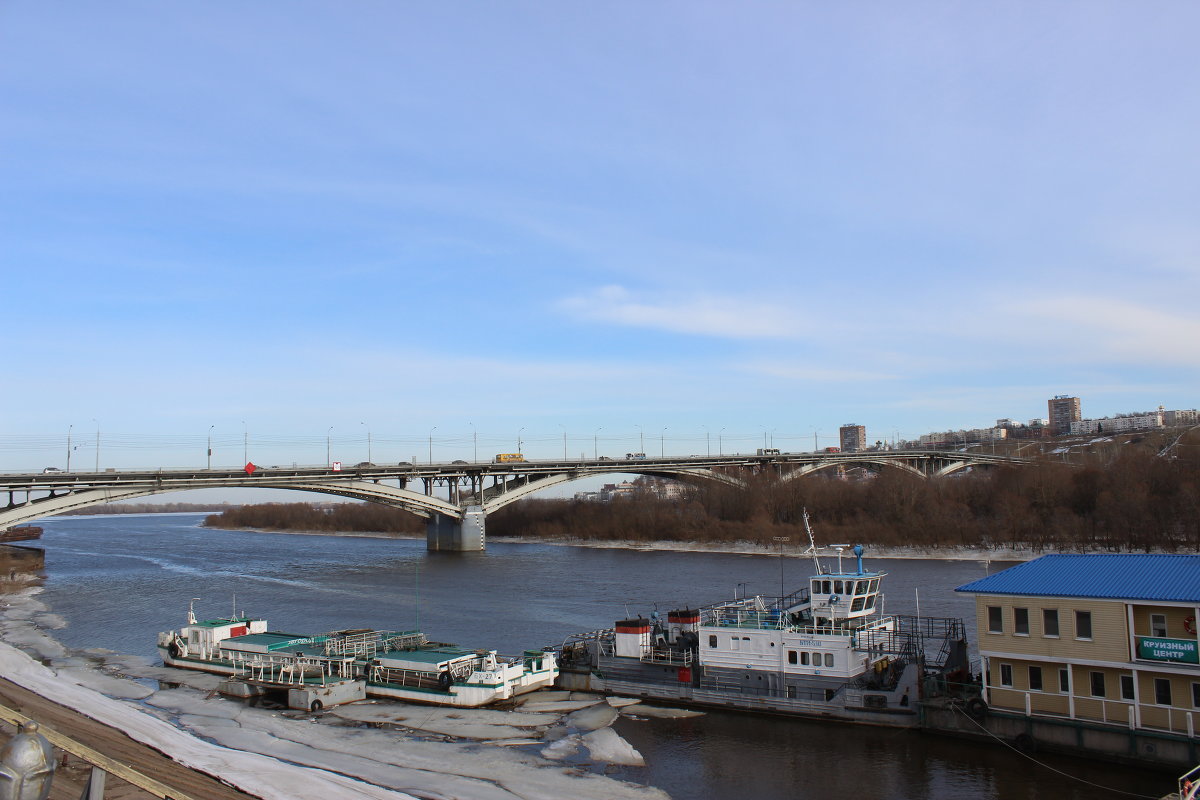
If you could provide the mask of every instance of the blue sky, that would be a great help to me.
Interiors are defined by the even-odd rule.
[[[866,424],[870,440],[1044,416],[1050,395],[1081,395],[1086,417],[1153,408],[1195,408],[1200,390],[1200,158],[1200,53],[1194,45],[1200,10],[1194,3],[654,3],[113,3],[6,2],[0,6],[0,268],[7,378],[0,396],[0,470],[62,465],[68,429],[87,460],[100,427],[103,466],[200,466],[211,425],[217,464],[240,464],[245,436],[258,463],[324,463],[328,435],[335,460],[365,460],[368,429],[376,462],[425,457],[432,436],[435,460],[508,451],[520,440],[533,458],[582,453],[645,450],[685,453],[773,446],[796,450],[833,443],[840,423]]]

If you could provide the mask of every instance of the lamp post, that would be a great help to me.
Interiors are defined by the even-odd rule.
[[[331,468],[331,432],[334,426],[329,426],[327,433],[327,469]]]
[[[429,431],[428,444],[429,449],[428,452],[428,458],[429,464],[433,464],[432,453],[432,434],[434,430],[436,430],[437,426],[433,426]]]
[[[212,448],[212,432],[216,425],[210,425],[207,437],[207,469],[211,470]]]
[[[74,424],[70,424],[68,429],[66,461],[66,471],[70,473],[71,445],[71,435]]]
[[[644,435],[643,430],[641,425],[637,425],[639,432],[639,453],[645,453],[644,442]]]
[[[568,458],[567,446],[567,434],[564,424],[563,426],[560,422],[559,426],[563,429],[563,459],[565,462]]]
[[[667,430],[667,426],[664,426],[660,435],[660,458],[665,458],[665,431]]]
[[[706,436],[706,456],[711,456],[711,451],[710,432],[707,426],[701,426],[704,428]]]
[[[478,463],[478,454],[477,433],[477,429],[473,423],[469,422],[468,424],[472,427],[473,433],[473,463]]]
[[[372,459],[371,446],[371,433],[370,428],[365,425],[365,422],[359,422],[366,430],[367,438],[367,455],[368,453],[367,463],[371,463]]]
[[[785,593],[784,572],[784,563],[782,553],[783,544],[790,541],[790,537],[772,537],[773,541],[777,542],[779,546],[780,582],[781,590],[780,596],[781,600],[780,607],[782,611],[782,599]]]
[[[92,421],[96,423],[95,461],[95,472],[99,474],[100,452],[100,426],[98,421],[94,417]]]
[[[719,455],[723,456],[723,432],[725,429],[724,427],[720,429],[718,436],[719,450]]]
[[[598,460],[598,431],[602,430],[602,426],[597,428],[594,432],[594,460]]]
[[[245,421],[242,421],[244,432],[244,463],[249,465],[248,452],[248,428]]]
[[[523,452],[522,449],[523,441],[521,437],[522,432],[525,428],[521,427],[518,432],[517,443],[517,452],[519,453]]]

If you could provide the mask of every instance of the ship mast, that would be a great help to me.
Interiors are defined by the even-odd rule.
[[[810,541],[810,547],[808,551],[812,556],[816,572],[815,574],[822,574],[821,566],[817,557],[817,550],[814,535],[810,523],[806,507],[803,510],[803,520],[806,532]]]

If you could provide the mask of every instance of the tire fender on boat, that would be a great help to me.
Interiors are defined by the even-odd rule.
[[[968,701],[965,706],[965,710],[968,715],[977,720],[981,720],[986,716],[988,709],[987,703],[981,697],[975,697]]]
[[[449,689],[453,681],[450,672],[447,670],[439,674],[438,679],[438,686],[444,690]]]
[[[181,657],[181,650],[177,642],[172,641],[167,648],[170,655],[173,659],[177,659]]]
[[[310,711],[317,712],[323,709],[323,705],[322,701],[318,700],[313,700],[310,705]]]

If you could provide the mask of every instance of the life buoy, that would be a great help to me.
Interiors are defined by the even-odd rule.
[[[310,705],[310,711],[315,712],[320,711],[323,707],[323,703],[319,700],[313,700]]]
[[[449,671],[444,671],[438,675],[438,684],[440,688],[444,690],[449,689],[452,683],[452,677]]]
[[[1186,632],[1193,635],[1196,633],[1196,620],[1194,616],[1187,616],[1183,622],[1183,626]]]

